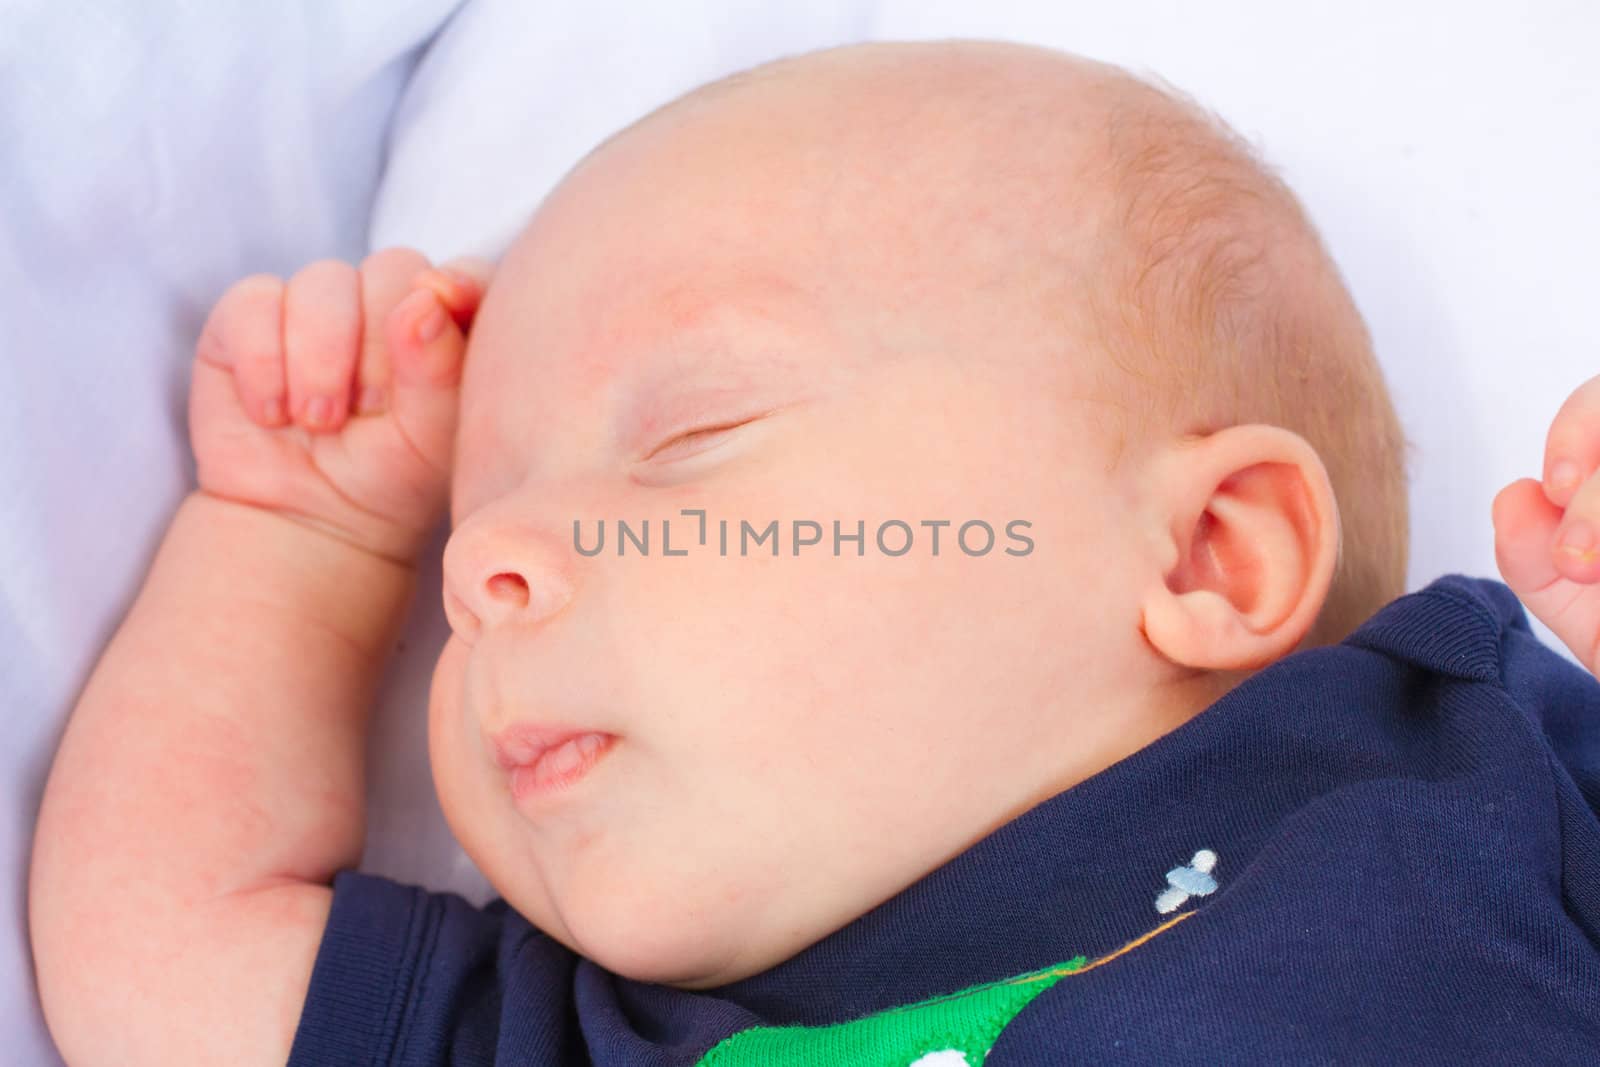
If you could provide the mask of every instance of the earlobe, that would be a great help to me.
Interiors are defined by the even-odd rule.
[[[1302,437],[1281,427],[1253,424],[1231,427],[1175,448],[1161,463],[1154,491],[1164,494],[1164,559],[1143,606],[1142,623],[1147,641],[1167,659],[1192,668],[1217,671],[1258,669],[1293,651],[1317,619],[1331,583],[1339,539],[1337,508],[1324,465]]]

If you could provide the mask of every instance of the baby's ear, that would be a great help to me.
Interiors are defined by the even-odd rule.
[[[1208,671],[1255,670],[1292,652],[1312,627],[1327,597],[1339,551],[1339,517],[1331,483],[1320,457],[1303,437],[1280,427],[1251,423],[1218,431],[1198,440],[1185,440],[1155,461],[1149,483],[1160,522],[1161,567],[1141,607],[1145,637],[1156,650],[1173,662]]]

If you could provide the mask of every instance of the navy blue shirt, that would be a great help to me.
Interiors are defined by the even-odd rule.
[[[1343,1062],[1600,1064],[1600,681],[1538,641],[1516,596],[1501,582],[1450,574],[1391,602],[1338,645],[1299,652],[1262,669],[1173,732],[1019,816],[873,910],[770,970],[713,990],[685,991],[617,976],[570,952],[497,899],[484,906],[351,870],[340,871],[289,1066],[391,1064],[600,1064],[609,1067],[833,1063],[863,1067],[1056,1065],[1065,1062]]]

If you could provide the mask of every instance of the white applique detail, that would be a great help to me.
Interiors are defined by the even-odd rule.
[[[1166,873],[1166,879],[1170,885],[1156,897],[1155,906],[1158,913],[1165,914],[1175,910],[1191,897],[1208,895],[1216,890],[1217,883],[1210,873],[1217,863],[1217,855],[1209,849],[1203,849],[1196,852],[1188,865],[1176,867]]]
[[[953,1049],[948,1049],[927,1053],[912,1063],[908,1067],[970,1067],[963,1051]]]

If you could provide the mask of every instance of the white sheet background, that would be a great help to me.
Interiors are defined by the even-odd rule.
[[[0,883],[0,1061],[18,1066],[59,1063],[38,1012],[26,931],[26,870],[39,800],[61,731],[82,684],[134,597],[172,511],[194,481],[186,423],[189,365],[203,317],[230,282],[255,271],[290,273],[315,258],[362,256],[390,117],[422,46],[460,0],[300,1],[0,0],[0,678],[7,742],[0,750],[0,852],[7,876]]]
[[[256,270],[287,274],[313,259],[405,242],[441,258],[467,251],[496,256],[556,178],[589,146],[660,102],[706,80],[775,56],[850,40],[983,35],[1052,45],[1162,76],[1222,114],[1281,168],[1320,226],[1372,329],[1401,415],[1414,442],[1411,589],[1451,570],[1497,578],[1488,510],[1495,491],[1518,476],[1538,476],[1548,422],[1573,388],[1600,370],[1595,291],[1600,212],[1591,188],[1600,163],[1600,77],[1592,66],[1600,9],[1578,0],[1517,5],[1351,1],[1314,8],[1259,3],[1064,5],[1047,0],[806,4],[595,3],[556,12],[521,0],[471,0],[446,24],[456,1],[171,4],[0,0],[0,670],[9,721],[0,774],[13,817],[0,823],[0,849],[12,877],[0,883],[0,1024],[11,1063],[53,1063],[34,1002],[22,895],[37,803],[61,729],[83,682],[134,596],[172,510],[193,481],[184,418],[191,344],[210,305],[230,282]],[[436,553],[381,696],[372,742],[367,869],[484,901],[490,889],[447,834],[428,776],[423,731],[428,675],[444,633]],[[444,23],[418,67],[415,50]]]

